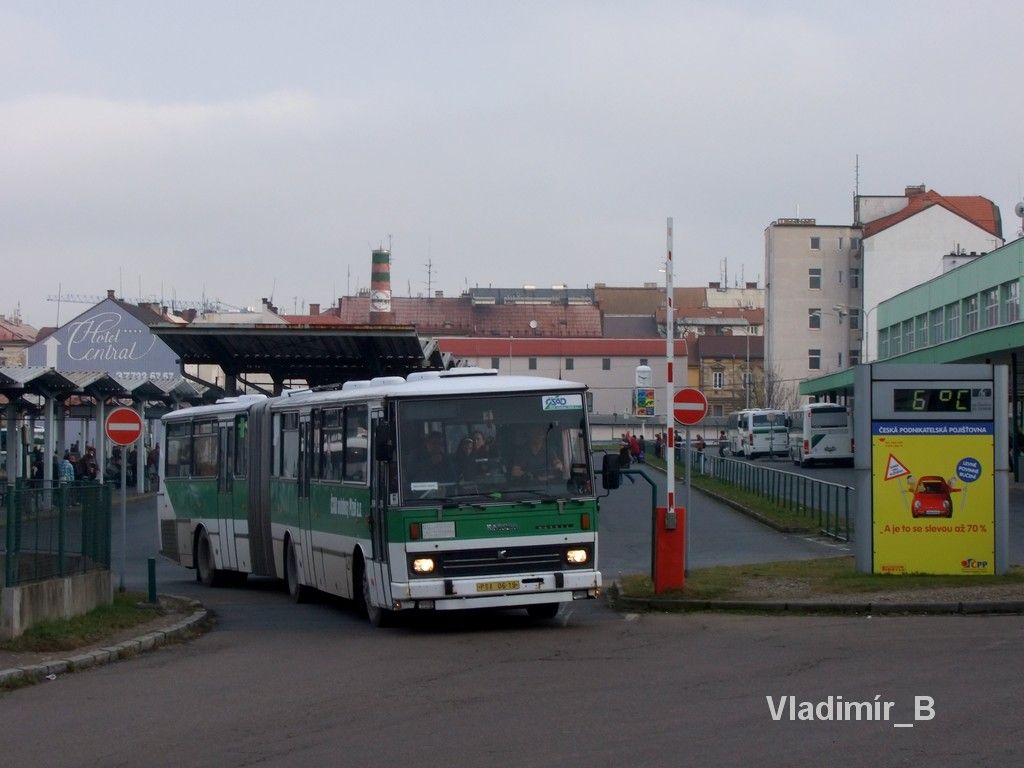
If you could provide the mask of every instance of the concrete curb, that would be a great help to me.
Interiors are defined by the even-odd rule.
[[[141,653],[155,649],[168,643],[182,639],[209,619],[210,613],[197,601],[190,598],[167,596],[183,601],[194,610],[187,618],[165,629],[156,631],[107,647],[62,659],[23,667],[0,670],[0,690],[8,686],[34,683],[63,674],[82,670],[133,657]]]
[[[609,589],[609,603],[614,610],[639,611],[685,612],[705,611],[763,613],[803,615],[822,614],[907,615],[969,615],[992,614],[1024,614],[1024,601],[917,602],[872,603],[867,602],[828,603],[815,601],[740,601],[660,598],[629,598],[616,593],[613,597]]]

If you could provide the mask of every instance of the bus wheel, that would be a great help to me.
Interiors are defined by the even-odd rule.
[[[298,603],[302,603],[307,601],[309,597],[309,588],[299,582],[298,569],[294,543],[290,538],[285,551],[285,578],[288,591],[294,602]]]
[[[211,545],[207,532],[203,528],[197,538],[195,553],[196,565],[196,580],[205,586],[210,587],[218,586],[220,579],[220,574],[216,568]]]
[[[550,620],[556,617],[559,611],[560,603],[550,603],[546,604],[537,604],[527,606],[527,612],[530,618],[537,620]]]
[[[375,627],[384,627],[388,626],[390,622],[391,612],[383,608],[373,605],[370,589],[368,570],[364,562],[362,563],[361,572],[361,586],[362,606],[371,625]]]

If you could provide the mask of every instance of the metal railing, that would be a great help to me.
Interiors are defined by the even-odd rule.
[[[822,533],[841,541],[849,541],[853,533],[854,491],[852,487],[820,480],[797,473],[765,466],[760,466],[740,459],[728,458],[691,451],[691,471],[727,483],[757,496],[786,510],[815,521]]]
[[[107,485],[86,482],[31,487],[27,485],[5,486],[3,490],[3,503],[0,509],[0,584],[8,587],[58,577],[62,577],[110,567],[111,488]]]

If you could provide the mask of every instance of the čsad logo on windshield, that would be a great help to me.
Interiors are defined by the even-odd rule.
[[[570,410],[577,410],[582,408],[582,395],[578,394],[570,394],[566,395],[547,395],[542,397],[542,410],[547,411]]]

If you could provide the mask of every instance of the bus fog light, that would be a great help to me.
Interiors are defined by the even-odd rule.
[[[566,553],[566,560],[568,563],[577,565],[586,563],[588,559],[588,554],[586,549],[569,549]]]
[[[413,568],[414,572],[422,574],[432,573],[434,571],[435,565],[433,558],[418,558],[413,560]]]

